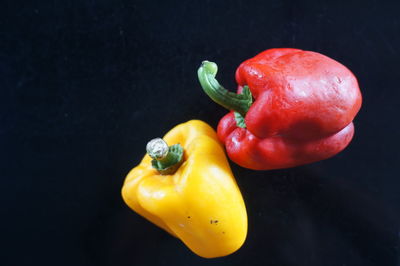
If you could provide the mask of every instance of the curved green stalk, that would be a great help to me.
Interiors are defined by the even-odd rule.
[[[244,117],[249,109],[252,103],[252,95],[248,87],[249,86],[244,86],[241,94],[234,93],[227,90],[215,79],[218,69],[217,65],[215,63],[207,61],[203,61],[198,71],[198,77],[201,85],[206,94],[214,101],[229,110],[232,110],[238,113]]]

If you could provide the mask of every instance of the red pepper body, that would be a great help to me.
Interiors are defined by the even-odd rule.
[[[343,150],[350,142],[354,133],[354,127],[352,121],[361,107],[362,98],[356,78],[346,67],[334,60],[316,52],[285,48],[267,50],[242,63],[236,71],[236,80],[238,84],[238,94],[244,86],[248,86],[254,98],[254,102],[245,116],[246,128],[241,128],[236,125],[233,111],[223,117],[218,126],[218,135],[221,141],[225,144],[228,155],[236,163],[244,167],[259,170],[275,169],[292,167],[326,159]]]

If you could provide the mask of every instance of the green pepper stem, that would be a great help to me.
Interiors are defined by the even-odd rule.
[[[250,91],[247,86],[244,86],[242,94],[238,94],[231,92],[227,90],[215,79],[218,69],[217,65],[213,62],[203,61],[198,71],[198,77],[201,85],[206,94],[215,102],[224,107],[230,110],[236,111],[244,117],[249,109],[252,103],[252,96]]]
[[[169,147],[165,141],[160,138],[156,138],[148,142],[146,148],[147,153],[152,159],[152,165],[160,174],[164,175],[173,174],[179,167],[182,162],[183,154],[183,149],[180,144],[176,144]]]

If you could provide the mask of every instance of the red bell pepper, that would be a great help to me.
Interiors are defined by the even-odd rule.
[[[204,90],[214,101],[231,110],[219,123],[217,132],[220,139],[225,145],[230,159],[243,167],[259,170],[277,169],[297,166],[329,158],[343,150],[350,142],[354,133],[353,120],[361,106],[362,99],[357,80],[350,70],[336,61],[319,53],[287,48],[269,49],[242,63],[236,71],[236,80],[238,84],[237,93],[230,92],[223,88],[215,78],[217,67],[215,63],[204,61],[198,72],[200,82]]]

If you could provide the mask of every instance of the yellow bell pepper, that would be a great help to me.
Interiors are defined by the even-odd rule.
[[[155,224],[183,241],[186,246],[199,256],[207,258],[221,257],[232,253],[241,247],[245,240],[247,232],[247,215],[245,205],[242,196],[234,178],[222,147],[217,138],[215,131],[207,123],[197,120],[192,120],[177,126],[167,133],[163,138],[168,145],[179,144],[183,147],[183,158],[181,164],[175,173],[161,175],[152,165],[152,159],[147,153],[140,164],[131,170],[127,176],[122,189],[122,196],[127,205],[133,210]]]

